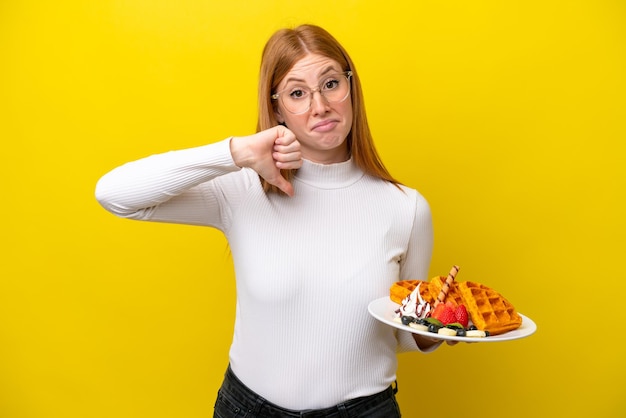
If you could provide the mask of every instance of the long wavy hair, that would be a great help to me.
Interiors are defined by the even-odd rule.
[[[279,125],[275,113],[277,104],[271,97],[278,85],[294,65],[298,61],[310,53],[321,55],[334,60],[340,64],[345,71],[352,71],[350,99],[352,103],[353,117],[351,129],[346,139],[349,153],[356,165],[369,175],[385,180],[398,186],[399,182],[394,179],[385,167],[376,151],[366,115],[363,94],[358,73],[354,64],[346,51],[333,36],[321,27],[313,25],[301,25],[291,29],[280,29],[272,35],[266,44],[263,51],[260,71],[259,84],[257,132]],[[264,190],[274,192],[281,192],[278,188],[271,185],[261,178]],[[295,170],[282,170],[283,176],[290,181],[293,177]]]

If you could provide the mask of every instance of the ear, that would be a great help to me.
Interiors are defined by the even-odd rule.
[[[277,120],[280,124],[284,124],[285,121],[277,105],[274,110],[274,113]]]

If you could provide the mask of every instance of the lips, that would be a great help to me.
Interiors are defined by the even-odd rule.
[[[313,131],[324,132],[329,131],[335,128],[339,122],[336,120],[324,120],[315,124],[311,129]]]

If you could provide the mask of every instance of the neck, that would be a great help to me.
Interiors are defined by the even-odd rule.
[[[344,146],[331,150],[302,150],[302,158],[318,164],[332,164],[344,162],[350,160],[350,153],[345,145]]]

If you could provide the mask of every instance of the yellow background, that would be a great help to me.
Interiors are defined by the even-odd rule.
[[[310,22],[324,26],[348,48],[362,77],[370,122],[381,154],[394,176],[425,194],[433,209],[436,239],[430,275],[445,275],[453,264],[460,264],[459,280],[477,280],[498,289],[539,325],[535,336],[515,342],[445,346],[429,356],[414,353],[400,355],[399,398],[405,417],[626,416],[624,310],[625,189],[626,5],[620,0],[475,0],[336,1],[296,2],[285,0],[234,1],[6,0],[0,2],[0,101],[2,248],[0,255],[0,418],[208,417],[225,368],[233,323],[234,285],[227,245],[220,233],[206,228],[132,222],[112,217],[97,205],[92,194],[98,177],[118,164],[149,154],[213,142],[229,135],[253,133],[256,117],[256,86],[261,48],[270,34],[282,26]]]

